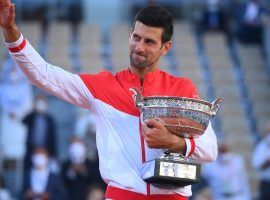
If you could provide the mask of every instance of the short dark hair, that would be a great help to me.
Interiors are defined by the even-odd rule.
[[[162,37],[161,39],[163,44],[166,42],[171,40],[173,34],[174,28],[173,23],[173,18],[172,16],[167,9],[161,6],[155,5],[149,5],[139,10],[134,19],[133,29],[134,29],[135,23],[138,21],[148,26],[163,28],[163,32]]]

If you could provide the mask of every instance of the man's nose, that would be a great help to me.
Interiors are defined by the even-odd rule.
[[[138,52],[144,52],[145,49],[144,42],[141,40],[137,42],[135,46],[135,51]]]

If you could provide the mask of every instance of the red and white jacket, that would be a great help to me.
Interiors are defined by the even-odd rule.
[[[135,107],[132,96],[134,94],[128,89],[135,87],[142,89],[142,96],[159,95],[189,97],[197,98],[197,93],[195,88],[190,80],[173,76],[157,69],[147,74],[142,86],[138,76],[127,69],[114,75],[110,72],[104,71],[98,74],[74,74],[52,65],[46,62],[34,49],[27,40],[21,36],[15,43],[5,43],[10,50],[10,54],[28,78],[33,84],[49,93],[54,95],[77,106],[92,110],[96,114],[97,140],[97,145],[100,161],[100,171],[103,178],[110,186],[116,187],[143,194],[179,194],[183,196],[191,196],[191,186],[181,187],[173,190],[165,189],[161,189],[148,184],[141,179],[142,165],[145,161],[153,159],[159,156],[165,150],[159,149],[150,149],[144,141],[140,131],[139,110]],[[208,128],[200,138],[192,139],[186,139],[186,157],[189,157],[200,162],[210,162],[216,159],[217,153],[217,145],[216,136],[209,123]]]

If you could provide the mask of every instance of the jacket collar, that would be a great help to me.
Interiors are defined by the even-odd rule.
[[[161,71],[157,68],[150,72],[147,72],[143,82],[145,83],[143,84],[148,84],[153,82],[157,77],[160,73]],[[139,81],[138,82],[140,81],[139,78],[138,74],[135,73],[130,70],[130,68],[127,68],[124,72],[126,76],[129,80],[132,80],[132,82],[137,81],[135,82]]]

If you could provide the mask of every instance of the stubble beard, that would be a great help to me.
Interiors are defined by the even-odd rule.
[[[139,61],[133,58],[133,54],[135,53],[131,53],[130,56],[130,62],[131,66],[136,67],[134,68],[142,69],[148,66],[149,66],[148,60],[145,56],[145,59],[143,61]]]

